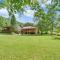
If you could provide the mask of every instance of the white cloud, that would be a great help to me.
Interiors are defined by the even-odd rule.
[[[27,11],[23,13],[25,14],[20,16],[17,12],[17,14],[15,14],[15,18],[16,16],[17,21],[26,22],[32,21],[33,17],[35,11],[28,9],[29,10],[25,10]],[[4,8],[0,9],[0,16],[2,16],[8,18],[9,17],[7,9],[6,8],[2,9]]]
[[[24,15],[28,17],[32,17],[33,19],[34,11],[32,10],[26,10],[28,11],[24,12]]]
[[[38,0],[38,1],[41,5],[43,1],[44,3],[45,4],[51,4],[51,0]]]
[[[51,4],[51,0],[48,0],[46,4]]]
[[[0,8],[0,16],[2,16],[8,18],[9,17],[8,12],[6,8],[2,8],[1,10]]]
[[[7,17],[5,18],[9,17],[8,12],[6,8],[2,8],[1,10],[0,8],[0,16]],[[26,10],[26,12],[24,12],[24,15],[28,17],[32,17],[33,19],[34,11],[32,10]]]

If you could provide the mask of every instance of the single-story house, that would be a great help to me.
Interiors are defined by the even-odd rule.
[[[27,27],[22,27],[21,30],[21,34],[35,34],[37,32],[37,28],[35,27],[29,26],[25,26]]]
[[[36,34],[37,32],[37,28],[36,27],[28,26],[22,27],[18,26],[16,29],[16,33],[21,34]],[[3,28],[2,32],[11,33],[12,31],[11,32],[11,27],[7,26],[9,27],[3,27]]]

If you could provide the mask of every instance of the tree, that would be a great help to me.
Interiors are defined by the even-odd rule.
[[[40,30],[42,35],[43,32],[47,33],[48,31],[48,24],[47,15],[42,8],[40,8],[35,12],[34,16],[36,17],[34,18],[36,22],[37,21],[38,32],[38,34]]]
[[[58,33],[60,33],[60,15],[58,15],[56,19],[57,19],[56,22],[56,26],[55,26],[57,34]]]
[[[58,9],[56,8],[58,5],[58,0],[52,0],[50,5],[46,5],[49,7],[47,7],[48,11],[47,15],[48,13],[48,17],[50,21],[50,31],[52,35],[53,33],[55,24],[54,23],[56,19],[55,20],[56,16],[56,11],[58,11]]]
[[[4,25],[4,19],[1,15],[0,18],[0,33]]]
[[[0,27],[4,26],[3,25],[3,17],[0,16]]]
[[[34,23],[32,23],[26,22],[28,23],[24,23],[23,26],[34,26]]]
[[[44,3],[46,7],[46,9],[48,9],[47,13],[45,13],[43,9],[40,7],[39,7],[37,11],[36,9],[35,16],[34,14],[35,18],[36,22],[37,20],[37,25],[41,32],[42,35],[43,32],[48,33],[48,31],[50,31],[52,35],[54,28],[54,22],[56,15],[57,8],[55,7],[58,5],[58,1],[54,0],[51,1],[51,4],[47,4],[46,5],[47,0],[46,1],[45,3],[45,1],[43,2],[43,0],[42,1],[43,4]]]
[[[11,26],[13,33],[16,29],[16,19],[14,15],[14,13],[11,18]]]

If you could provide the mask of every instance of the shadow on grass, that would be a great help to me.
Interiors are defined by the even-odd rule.
[[[11,33],[1,33],[0,31],[0,35],[11,35]]]
[[[54,36],[50,34],[18,34],[11,32],[13,33],[4,33],[0,32],[0,35],[15,35],[26,36]],[[55,39],[57,39],[56,37]]]
[[[60,40],[60,36],[56,36],[55,35],[54,40]]]
[[[21,36],[52,36],[49,34],[21,34]]]

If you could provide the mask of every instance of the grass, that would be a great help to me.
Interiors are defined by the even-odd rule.
[[[60,60],[60,40],[58,39],[54,39],[54,36],[26,36],[12,35],[0,35],[0,60]]]

